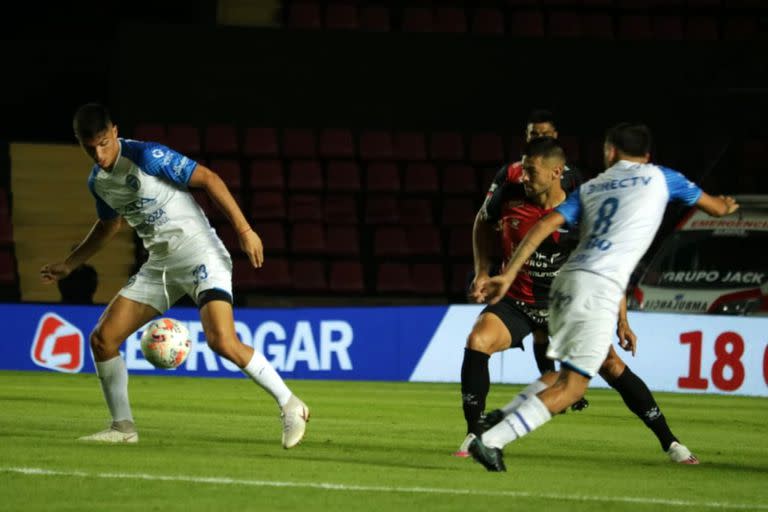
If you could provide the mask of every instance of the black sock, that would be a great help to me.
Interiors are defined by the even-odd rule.
[[[633,373],[627,365],[622,375],[612,381],[606,380],[611,386],[619,392],[628,408],[640,418],[645,424],[657,437],[664,451],[668,450],[671,443],[678,440],[671,431],[653,396],[642,379]]]
[[[543,375],[549,372],[555,371],[555,363],[553,359],[548,358],[546,354],[548,347],[548,343],[533,343],[533,350],[537,366],[541,374]]]
[[[476,424],[485,408],[485,402],[490,386],[490,380],[488,367],[489,355],[465,347],[461,376],[461,390],[464,415],[467,425],[467,433],[481,434]]]

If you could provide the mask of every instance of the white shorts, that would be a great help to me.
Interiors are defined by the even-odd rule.
[[[617,323],[619,307],[623,292],[617,283],[597,274],[580,271],[560,272],[554,281],[550,293],[550,305],[549,328],[551,340],[547,354],[550,358],[559,360],[564,367],[591,378],[596,375],[608,354],[609,349],[614,339]]]
[[[153,261],[151,257],[118,293],[124,297],[151,306],[162,314],[185,294],[189,295],[197,304],[201,292],[214,289],[225,293],[232,299],[232,263],[229,255],[223,247],[201,247],[196,256],[175,260],[171,257],[161,261]]]

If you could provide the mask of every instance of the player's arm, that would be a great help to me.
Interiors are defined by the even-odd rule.
[[[484,289],[488,304],[495,304],[504,296],[524,264],[531,256],[543,241],[559,228],[565,224],[566,220],[564,216],[557,211],[553,211],[538,221],[526,235],[516,249],[506,266],[503,274],[489,279]]]
[[[720,217],[731,214],[738,210],[739,206],[733,197],[727,196],[713,196],[701,191],[701,195],[695,204],[695,206],[711,216]]]
[[[504,191],[504,187],[507,181],[507,166],[503,166],[497,173],[487,193],[482,206],[476,215],[473,226],[472,237],[474,272],[474,278],[469,289],[469,298],[478,303],[484,302],[482,290],[489,277],[491,267],[493,263],[493,259],[498,253],[498,234],[495,229],[501,215]]]
[[[225,215],[238,234],[241,248],[248,256],[254,267],[261,267],[263,260],[263,246],[260,238],[252,229],[239,206],[222,179],[214,172],[203,165],[197,164],[187,183],[189,187],[204,189],[217,206]]]
[[[632,330],[629,325],[627,314],[627,303],[626,296],[623,295],[619,306],[619,312],[617,326],[617,334],[620,346],[627,351],[631,351],[633,356],[635,355],[637,346],[637,336]]]
[[[70,254],[64,261],[51,264],[47,264],[42,267],[40,271],[42,281],[47,284],[62,279],[71,273],[71,271],[87,261],[107,244],[122,227],[122,217],[116,216],[109,219],[101,219],[97,220],[85,238]]]

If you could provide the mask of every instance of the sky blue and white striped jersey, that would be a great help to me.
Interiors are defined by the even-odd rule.
[[[99,218],[105,220],[121,215],[136,231],[153,260],[161,260],[172,254],[180,256],[195,250],[186,243],[201,235],[207,240],[220,244],[204,213],[187,189],[187,184],[198,163],[160,144],[119,138],[120,152],[113,168],[109,173],[95,164],[89,178],[88,185],[96,200],[96,208]]]
[[[596,273],[612,280],[625,289],[633,270],[650,245],[658,229],[668,202],[678,200],[688,205],[695,204],[702,193],[701,189],[678,172],[661,166],[631,162],[622,160],[591,180],[583,184],[555,209],[565,217],[566,223],[580,226],[580,243],[562,268],[561,272],[580,270]]]

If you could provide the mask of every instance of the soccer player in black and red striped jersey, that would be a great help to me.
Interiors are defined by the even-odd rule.
[[[542,375],[554,370],[554,363],[545,356],[549,340],[547,323],[550,285],[578,241],[578,235],[564,228],[555,232],[541,244],[522,268],[503,300],[484,308],[467,339],[461,373],[463,409],[467,427],[467,436],[455,455],[466,457],[469,444],[482,431],[481,417],[490,385],[488,361],[491,354],[511,348],[522,348],[522,339],[533,333],[534,351]],[[527,143],[523,157],[521,179],[517,179],[504,168],[499,171],[476,218],[473,233],[475,276],[471,289],[472,297],[478,303],[485,302],[481,292],[484,281],[488,280],[492,254],[500,239],[504,262],[509,259],[530,228],[567,198],[561,180],[565,164],[565,155],[557,140],[551,137],[539,137]],[[626,404],[656,435],[662,447],[674,462],[697,463],[697,459],[671,432],[650,391],[642,380],[631,372],[612,347],[599,373],[622,397]],[[634,354],[636,339],[627,322],[625,300],[621,304],[617,331],[621,346]]]

